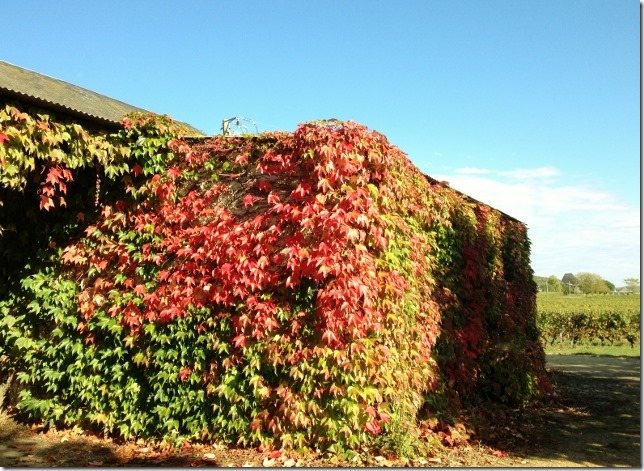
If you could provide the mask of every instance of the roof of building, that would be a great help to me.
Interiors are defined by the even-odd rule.
[[[0,94],[65,114],[104,124],[116,125],[128,114],[134,112],[148,113],[148,111],[55,78],[26,69],[0,60]]]

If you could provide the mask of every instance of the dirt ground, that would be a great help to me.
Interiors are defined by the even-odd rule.
[[[560,404],[543,410],[527,409],[518,413],[516,419],[519,424],[523,423],[527,425],[521,432],[526,437],[525,444],[516,443],[505,448],[509,455],[526,457],[529,464],[523,466],[558,467],[598,466],[605,467],[642,467],[641,448],[640,358],[614,357],[591,355],[549,355],[547,364],[552,380],[561,399]]]
[[[443,467],[641,467],[640,422],[640,359],[583,355],[548,355],[548,365],[559,399],[546,406],[504,411],[492,420],[476,423],[476,432],[466,444],[435,451],[434,455],[410,461],[400,461],[392,457],[374,456],[350,463],[310,456],[283,455],[275,456],[253,450],[232,449],[227,447],[194,445],[180,450],[164,450],[142,443],[118,443],[86,434],[52,430],[46,432],[17,423],[6,413],[0,413],[0,467],[39,467],[62,466],[85,467],[123,467],[156,466],[181,467],[194,466],[217,467],[264,467],[406,466]]]

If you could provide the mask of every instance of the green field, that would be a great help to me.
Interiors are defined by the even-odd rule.
[[[617,296],[613,295],[571,295],[565,296],[559,293],[538,293],[537,298],[537,322],[547,353],[569,354],[574,353],[589,353],[610,355],[639,356],[640,346],[640,295]]]

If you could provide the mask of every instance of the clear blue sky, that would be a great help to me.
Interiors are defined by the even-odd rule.
[[[23,0],[4,3],[0,59],[187,122],[209,134],[218,133],[223,119],[242,115],[256,122],[259,130],[294,130],[300,122],[325,118],[351,119],[383,133],[425,173],[449,181],[451,185],[528,223],[533,244],[532,264],[536,274],[562,277],[565,272],[592,271],[620,286],[624,277],[640,277],[640,3],[633,0],[460,0],[343,1],[285,0],[210,1],[112,0],[108,2]]]

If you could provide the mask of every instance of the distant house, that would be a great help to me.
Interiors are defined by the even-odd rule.
[[[621,295],[629,295],[633,294],[633,290],[631,288],[627,287],[621,287],[615,289],[614,294]]]

